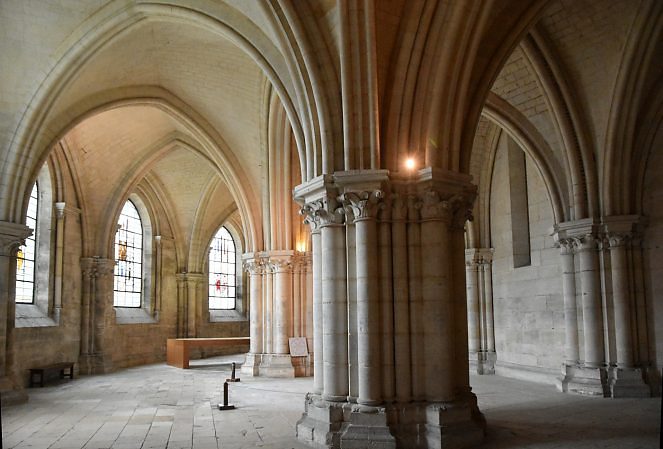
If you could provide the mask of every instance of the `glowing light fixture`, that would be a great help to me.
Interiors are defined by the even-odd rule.
[[[306,250],[306,245],[304,241],[298,241],[296,244],[296,250],[299,252],[305,252]]]
[[[407,170],[414,170],[416,164],[414,158],[410,157],[405,160],[405,166]]]

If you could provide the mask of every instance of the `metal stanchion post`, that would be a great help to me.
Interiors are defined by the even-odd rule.
[[[223,403],[218,405],[218,409],[223,411],[224,410],[228,410],[235,409],[235,405],[229,405],[228,402],[228,382],[224,382]]]

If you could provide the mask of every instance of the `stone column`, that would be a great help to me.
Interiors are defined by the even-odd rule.
[[[300,214],[306,217],[304,222],[310,225],[311,232],[312,268],[312,314],[313,324],[314,380],[313,391],[318,394],[322,394],[324,382],[323,355],[323,332],[324,328],[322,298],[322,245],[321,238],[320,219],[316,214],[318,209],[307,205],[300,210]]]
[[[632,368],[634,364],[632,339],[630,301],[628,287],[628,270],[626,256],[626,242],[629,236],[612,233],[607,239],[609,243],[612,281],[613,300],[615,319],[615,333],[617,361],[617,366],[621,368]]]
[[[393,270],[391,228],[391,202],[386,202],[380,206],[378,218],[378,249],[379,271],[379,293],[381,328],[380,340],[382,344],[381,352],[382,358],[381,374],[382,378],[382,392],[383,400],[387,402],[394,401],[395,395],[394,356],[394,309],[393,286]]]
[[[474,360],[477,356],[476,355],[481,349],[481,333],[480,314],[479,291],[479,265],[475,257],[476,249],[469,249],[465,251],[466,257],[466,286],[468,317],[468,351],[470,355],[470,361]]]
[[[579,360],[578,331],[577,318],[576,290],[574,256],[574,245],[573,240],[566,239],[559,242],[562,267],[562,276],[564,307],[565,325],[565,343],[566,365],[577,365]]]
[[[449,201],[442,200],[437,191],[429,190],[423,194],[421,212],[421,234],[426,237],[421,246],[423,338],[426,343],[424,348],[425,360],[425,399],[430,402],[439,402],[453,400],[454,375],[452,375],[454,347],[454,316],[452,304],[452,283],[449,263],[450,255],[449,227],[452,216],[452,207]]]
[[[162,291],[163,267],[163,255],[162,236],[158,235],[154,237],[155,246],[154,259],[154,271],[155,275],[154,288],[154,299],[151,304],[152,311],[152,315],[157,323],[160,319],[162,307]]]
[[[324,365],[323,398],[333,402],[341,402],[346,400],[349,393],[348,374],[348,339],[347,304],[347,287],[345,235],[343,224],[344,215],[342,208],[338,207],[335,199],[327,198],[325,208],[320,210],[321,226],[322,260],[322,312],[325,325],[323,331],[323,361]]]
[[[64,243],[65,221],[65,202],[56,202],[54,205],[56,222],[55,231],[55,249],[54,285],[52,312],[53,319],[56,323],[60,322],[62,307],[63,266],[64,264]]]
[[[94,294],[92,298],[92,306],[94,310],[94,326],[95,330],[94,339],[94,350],[95,362],[94,373],[97,374],[112,372],[112,361],[113,337],[112,333],[114,324],[114,319],[113,298],[114,294],[113,287],[115,260],[97,257],[95,257],[96,269],[94,287]]]
[[[603,321],[598,271],[597,240],[593,234],[587,234],[575,240],[579,256],[584,333],[584,365],[588,368],[601,368],[605,366],[605,354],[603,338]]]
[[[310,252],[305,254],[304,260],[305,266],[303,269],[305,274],[305,297],[304,301],[306,305],[305,320],[305,336],[307,340],[307,345],[309,353],[309,375],[312,375],[313,371],[314,343],[314,313],[313,308],[314,288],[312,259],[312,255]]]
[[[303,308],[302,301],[303,297],[302,292],[302,259],[300,253],[296,253],[293,258],[292,267],[292,319],[290,329],[290,334],[294,337],[302,337],[303,325],[302,318]]]
[[[407,225],[406,220],[408,211],[406,198],[399,194],[394,194],[392,198],[392,238],[394,323],[394,346],[395,368],[398,378],[395,384],[397,401],[404,403],[410,401],[412,393],[412,386],[411,373],[412,367],[410,359],[410,329],[408,279],[408,264]]]
[[[495,353],[496,350],[495,345],[494,318],[493,296],[492,285],[492,259],[493,249],[488,249],[482,253],[481,261],[482,279],[483,279],[482,288],[483,293],[482,300],[485,305],[485,339],[486,343],[485,350],[487,359],[483,361],[489,363],[491,372],[494,373],[494,364],[496,360]]]
[[[424,344],[423,333],[423,318],[421,285],[422,281],[421,264],[421,245],[419,215],[420,204],[415,195],[408,196],[407,250],[408,283],[409,307],[410,311],[409,315],[411,371],[411,394],[413,400],[425,400]]]
[[[204,275],[201,273],[187,273],[186,276],[188,312],[187,319],[187,336],[190,338],[194,338],[199,336],[201,331],[200,327],[203,322],[204,311],[208,309],[203,303],[200,293],[200,287],[204,280]]]
[[[27,395],[22,389],[20,380],[12,378],[11,374],[13,369],[13,358],[15,310],[16,256],[19,248],[24,242],[26,238],[32,234],[32,230],[24,225],[8,222],[0,222],[0,392],[3,404],[17,403],[27,401]]]
[[[177,288],[177,328],[176,332],[177,338],[186,338],[188,335],[188,302],[187,297],[188,293],[186,272],[181,272],[176,274]]]
[[[80,259],[83,279],[82,288],[81,341],[81,353],[79,361],[79,369],[82,374],[100,374],[112,371],[112,327],[114,323],[113,296],[113,278],[115,261],[111,259],[103,259],[99,257],[88,257]]]
[[[263,343],[263,350],[265,354],[269,354],[273,353],[273,284],[273,274],[271,264],[270,266],[267,259],[263,276]]]
[[[274,344],[273,349],[275,354],[289,354],[289,347],[288,343],[292,314],[292,262],[290,257],[285,256],[283,257],[270,257],[269,265],[271,265],[274,275],[274,309],[273,313],[274,321]]]
[[[609,244],[614,312],[616,357],[616,365],[611,368],[609,384],[612,397],[648,397],[651,393],[649,387],[645,382],[641,369],[635,365],[633,333],[631,324],[633,319],[631,306],[629,266],[627,256],[627,245],[631,237],[631,233],[620,233],[611,232],[606,236]]]
[[[343,194],[341,198],[345,206],[351,209],[356,231],[356,246],[357,330],[358,378],[357,403],[364,405],[376,405],[382,402],[381,365],[381,357],[379,340],[380,332],[379,290],[377,264],[377,227],[376,220],[379,202],[383,196],[382,191],[378,191],[356,193],[352,192]]]
[[[249,253],[246,257],[243,263],[245,271],[249,273],[249,290],[250,340],[250,350],[241,369],[242,374],[257,376],[259,372],[260,358],[263,351],[262,301],[262,276],[264,268],[263,261]]]
[[[90,358],[94,352],[93,347],[93,336],[94,334],[92,324],[94,321],[94,312],[92,306],[93,302],[94,280],[96,267],[93,258],[81,258],[80,262],[82,278],[81,309],[81,319],[80,328],[81,338],[80,347],[79,370],[82,374],[88,374],[93,372]]]
[[[260,376],[290,378],[295,376],[295,371],[289,351],[289,337],[291,337],[292,309],[292,295],[293,289],[292,280],[292,259],[295,251],[287,250],[281,251],[272,251],[264,253],[267,258],[266,262],[268,282],[267,296],[265,295],[265,353],[262,357],[260,368]]]
[[[599,229],[594,219],[584,219],[575,221],[556,224],[554,238],[561,248],[562,277],[565,313],[566,339],[566,360],[562,365],[562,374],[556,387],[562,391],[588,395],[609,396],[605,360],[603,315],[602,300],[599,278],[598,241]],[[584,344],[584,360],[572,360],[579,357],[579,334],[577,330],[577,319],[576,294],[578,289],[582,300],[581,306]],[[577,257],[577,261],[574,257],[573,250]]]

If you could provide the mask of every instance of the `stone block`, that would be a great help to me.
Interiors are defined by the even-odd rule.
[[[640,368],[627,368],[611,367],[609,371],[609,386],[611,398],[643,398],[651,396],[651,388],[645,383],[643,373]]]

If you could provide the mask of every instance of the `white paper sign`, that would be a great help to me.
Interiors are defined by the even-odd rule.
[[[289,339],[289,343],[290,355],[295,357],[300,356],[308,356],[307,342],[305,337],[294,337]]]

